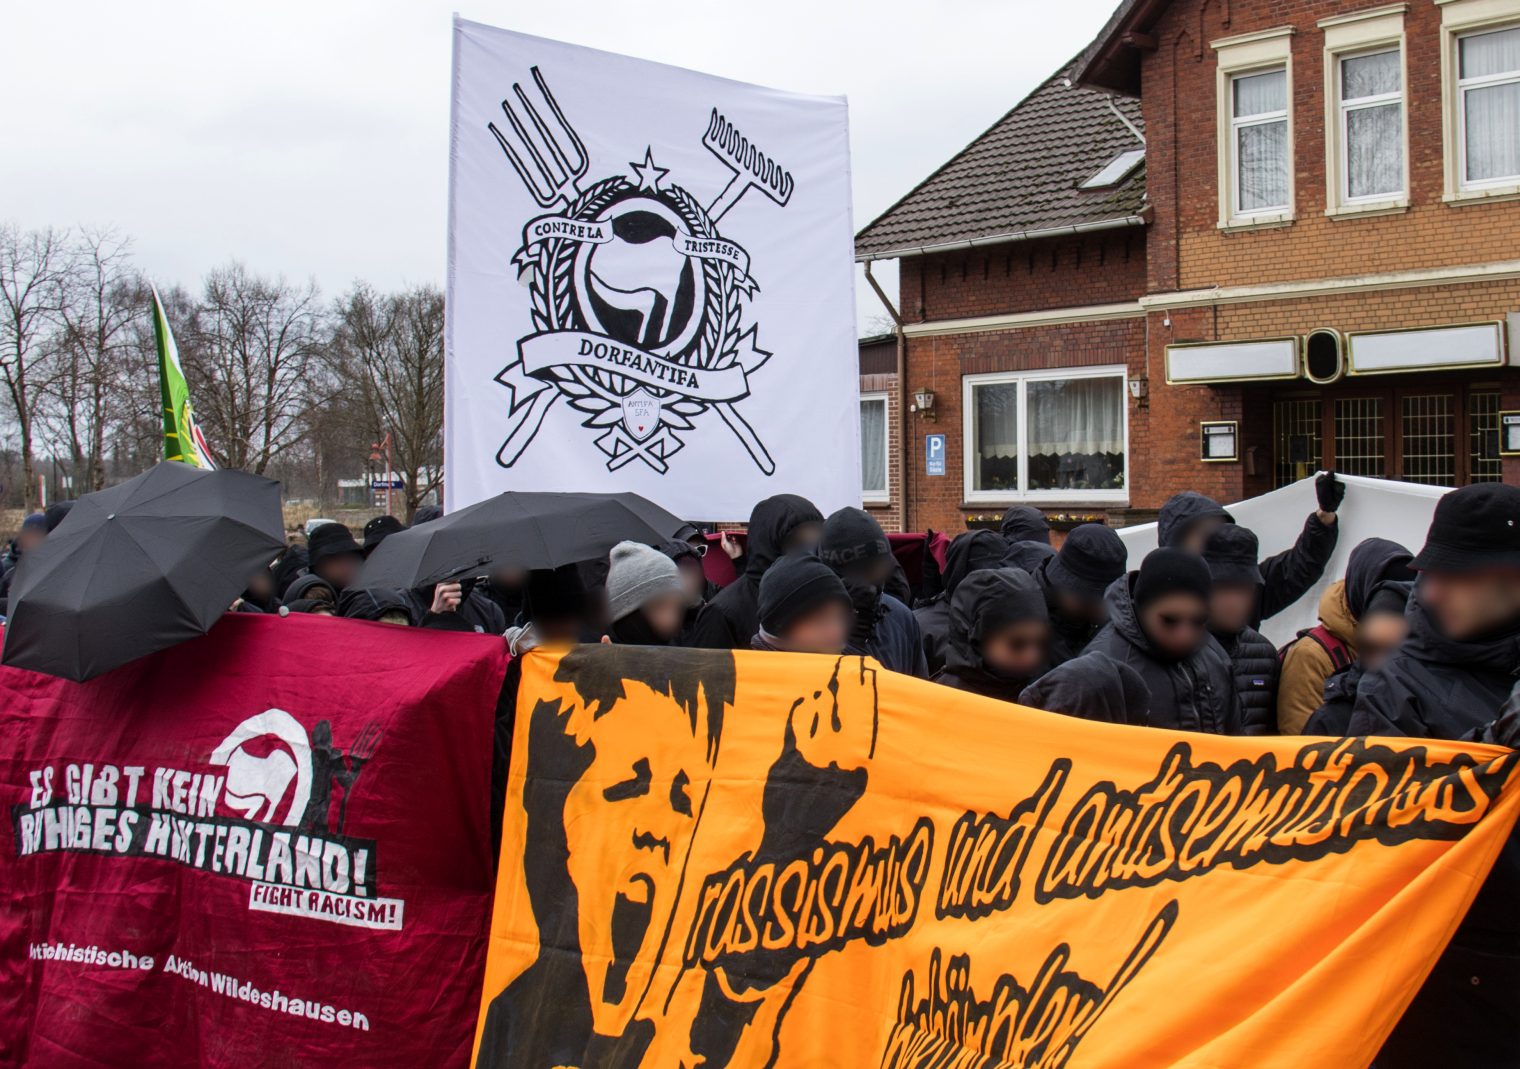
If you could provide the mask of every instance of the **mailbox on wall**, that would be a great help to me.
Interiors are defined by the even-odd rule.
[[[1240,458],[1239,444],[1238,421],[1205,421],[1200,424],[1200,458],[1203,462],[1212,463],[1238,462]]]

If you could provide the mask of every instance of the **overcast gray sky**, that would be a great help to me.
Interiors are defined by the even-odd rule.
[[[112,223],[133,238],[138,261],[159,283],[196,286],[206,270],[236,257],[261,272],[313,279],[331,296],[361,277],[383,287],[444,280],[451,13],[527,32],[795,91],[849,96],[856,228],[873,218],[989,124],[1096,34],[1116,0],[963,0],[959,2],[764,0],[748,4],[663,0],[659,3],[553,0],[530,4],[484,0],[265,0],[256,4],[200,0],[130,3],[119,0],[7,0],[0,8],[0,217],[28,226]],[[856,295],[862,324],[880,307],[861,281]]]

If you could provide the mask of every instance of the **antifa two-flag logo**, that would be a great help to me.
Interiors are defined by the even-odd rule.
[[[772,355],[757,346],[758,326],[745,318],[747,303],[758,290],[746,249],[719,233],[718,222],[753,188],[784,208],[793,193],[794,177],[751,142],[714,107],[700,142],[731,172],[723,192],[705,206],[679,185],[665,180],[670,170],[657,164],[652,146],[624,172],[583,184],[593,162],[536,65],[532,69],[533,97],[517,82],[502,103],[503,119],[487,126],[536,204],[550,212],[527,221],[513,262],[528,287],[534,331],[516,341],[516,352],[496,380],[511,391],[506,437],[496,456],[501,467],[514,466],[534,441],[550,408],[561,399],[579,413],[613,472],[637,460],[662,475],[698,419],[716,411],[765,475],[774,473],[774,460],[738,406],[751,393],[750,378]]]

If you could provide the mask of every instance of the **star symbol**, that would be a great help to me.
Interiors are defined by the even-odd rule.
[[[637,181],[639,190],[649,190],[656,193],[660,192],[659,184],[660,179],[669,174],[669,169],[658,167],[652,159],[652,151],[651,147],[646,147],[646,155],[643,164],[630,161],[630,165],[634,177]]]

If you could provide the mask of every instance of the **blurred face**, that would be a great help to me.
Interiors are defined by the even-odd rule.
[[[1226,521],[1220,517],[1206,517],[1196,521],[1189,526],[1184,534],[1179,548],[1195,554],[1201,555],[1209,536]]]
[[[1213,586],[1209,606],[1210,622],[1215,631],[1225,634],[1233,634],[1248,626],[1255,606],[1257,591],[1256,585],[1249,583],[1217,583]]]
[[[786,649],[797,652],[837,655],[842,653],[847,643],[853,617],[852,608],[840,602],[830,601],[795,619],[779,637]]]
[[[268,568],[259,568],[249,578],[246,588],[247,592],[253,597],[260,600],[266,600],[274,594],[274,582],[273,577]]]
[[[884,586],[894,570],[894,559],[889,555],[851,563],[844,568],[844,578],[879,588]]]
[[[672,640],[679,634],[684,620],[686,605],[684,595],[671,593],[647,601],[640,608],[647,622],[657,635],[666,640]]]
[[[410,626],[410,620],[405,612],[395,610],[385,612],[378,617],[378,622],[400,626]]]
[[[1408,626],[1404,616],[1388,612],[1376,612],[1364,616],[1357,628],[1357,655],[1365,671],[1375,671],[1407,636]]]
[[[1065,619],[1084,623],[1094,626],[1100,626],[1107,622],[1108,614],[1107,606],[1102,598],[1087,598],[1066,590],[1055,590],[1055,610]]]
[[[1207,640],[1208,606],[1202,599],[1185,592],[1173,592],[1156,599],[1139,612],[1139,621],[1142,629],[1153,645],[1165,656],[1175,659],[1181,659],[1193,655]]]
[[[682,706],[638,683],[628,683],[629,697],[662,707],[660,713],[640,718],[646,730],[670,726],[657,748],[649,746],[647,732],[615,714],[599,719],[592,733],[593,760],[566,798],[564,816],[568,872],[578,894],[578,928],[595,1032],[614,1037],[624,1032],[650,979],[652,961],[676,899],[680,872],[710,771],[706,762],[706,719],[699,715],[695,735]]]
[[[1420,601],[1432,615],[1445,635],[1457,641],[1464,641],[1503,631],[1520,624],[1520,568],[1494,568],[1463,572],[1425,572],[1420,575],[1417,591]]]
[[[1050,628],[1048,622],[1037,620],[1023,620],[999,628],[982,638],[979,644],[984,664],[994,673],[1011,678],[1025,678],[1033,676],[1047,660]]]
[[[701,560],[687,556],[678,561],[678,567],[685,596],[685,602],[688,607],[697,607],[703,603],[705,592],[705,576]]]
[[[23,554],[30,550],[34,549],[44,541],[47,535],[47,529],[35,526],[22,527],[18,535],[16,541],[19,550]]]
[[[335,616],[335,610],[332,605],[322,602],[313,606],[309,611],[308,615],[321,616]]]
[[[798,525],[785,536],[782,546],[784,555],[804,552],[810,550],[816,546],[820,540],[822,526],[821,522],[807,522]]]
[[[356,583],[363,561],[362,556],[357,553],[343,553],[324,559],[310,570],[340,591]]]

